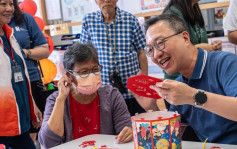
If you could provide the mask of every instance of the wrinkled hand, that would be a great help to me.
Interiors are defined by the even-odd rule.
[[[221,51],[222,49],[222,41],[220,40],[216,40],[211,43],[213,51]]]
[[[156,83],[156,85],[154,85],[150,86],[150,88],[155,90],[161,97],[165,99],[171,104],[176,105],[180,105],[187,104],[194,105],[193,95],[196,93],[196,89],[189,86],[181,82],[176,81],[174,80],[170,80],[166,79],[165,81]]]
[[[120,132],[118,136],[115,137],[117,140],[118,145],[120,143],[125,143],[129,142],[133,140],[133,132],[131,127],[125,126],[121,132]]]
[[[59,96],[65,98],[65,101],[66,99],[69,94],[70,90],[72,83],[71,85],[71,80],[65,75],[61,77],[58,83],[59,92]]]
[[[41,112],[35,104],[35,112],[37,119],[37,121],[32,121],[32,123],[33,127],[37,129],[41,126],[43,118],[42,120],[42,113]]]

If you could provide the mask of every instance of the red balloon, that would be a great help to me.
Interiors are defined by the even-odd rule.
[[[48,43],[49,49],[49,54],[51,54],[54,49],[54,45],[52,40],[50,36],[44,33],[44,35]]]
[[[35,15],[37,11],[37,7],[36,3],[32,0],[25,0],[19,4],[19,6],[23,12],[26,12],[32,15],[33,17]]]
[[[34,18],[41,30],[42,32],[44,29],[45,25],[44,21],[40,18],[36,16],[34,16]]]

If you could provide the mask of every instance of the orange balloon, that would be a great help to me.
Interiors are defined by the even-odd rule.
[[[45,27],[45,23],[44,22],[40,17],[34,16],[34,18],[39,27],[40,27],[41,31],[43,31]]]
[[[41,69],[43,74],[42,78],[42,82],[45,84],[47,84],[53,81],[56,76],[57,72],[57,68],[56,66],[51,60],[47,59],[43,59],[39,61],[41,66]]]
[[[32,0],[25,0],[19,4],[19,6],[23,12],[26,12],[32,15],[33,17],[35,15],[37,11],[37,7],[36,3]]]
[[[44,35],[48,43],[49,49],[49,54],[51,54],[54,49],[54,45],[52,40],[50,36],[44,33]]]

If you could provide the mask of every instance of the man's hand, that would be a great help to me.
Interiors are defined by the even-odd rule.
[[[182,105],[187,104],[194,105],[193,95],[196,93],[196,89],[189,86],[185,84],[174,80],[170,80],[166,79],[165,81],[156,83],[156,85],[152,85],[151,88],[155,90],[161,97],[167,100],[170,104],[177,105]]]
[[[133,132],[131,127],[126,126],[126,128],[125,126],[121,132],[120,132],[118,136],[115,137],[117,140],[118,145],[120,143],[125,143],[129,142],[133,140]]]

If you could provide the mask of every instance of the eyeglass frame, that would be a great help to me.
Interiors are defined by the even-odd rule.
[[[183,32],[184,31],[179,31],[181,32],[178,32],[169,36],[162,39],[161,40],[158,44],[157,41],[158,41],[161,39],[157,39],[154,44],[150,47],[147,47],[147,45],[144,49],[145,52],[148,57],[153,57],[154,55],[154,46],[157,50],[161,51],[164,50],[165,46],[165,41],[167,41],[167,39],[168,39],[179,34]],[[153,55],[149,54],[149,50],[145,50],[147,49],[151,49],[152,47],[153,54],[151,54]],[[164,44],[163,48],[159,48],[160,43],[161,44]]]
[[[103,67],[103,66],[99,64],[97,67],[99,68],[99,71],[97,72],[95,72],[92,70],[96,67],[91,68],[93,69],[89,69],[87,70],[87,74],[83,75],[83,76],[79,74],[79,71],[68,70],[67,72],[72,76],[76,78],[77,79],[81,78],[85,78],[88,77],[92,72],[94,75],[98,75],[101,74]],[[74,73],[77,73],[75,76]]]

